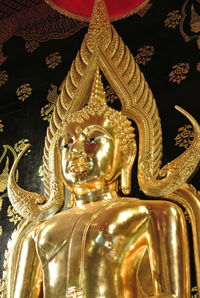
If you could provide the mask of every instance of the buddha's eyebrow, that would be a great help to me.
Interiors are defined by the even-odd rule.
[[[113,138],[113,137],[110,132],[109,132],[104,128],[98,125],[92,125],[90,126],[89,126],[82,131],[82,132],[84,135],[89,133],[91,134],[96,132],[100,132],[105,134],[111,138]]]
[[[65,138],[74,137],[74,134],[70,133],[64,133],[66,134],[62,134],[61,137],[61,138]]]

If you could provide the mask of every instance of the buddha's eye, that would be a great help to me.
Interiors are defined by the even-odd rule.
[[[98,148],[99,145],[98,142],[99,144],[98,139],[100,138],[96,137],[87,137],[84,142],[84,146],[86,154],[94,154]]]
[[[63,140],[63,148],[67,149],[67,150],[71,147],[74,142],[73,138],[70,138],[66,140]]]
[[[63,146],[65,149],[69,149],[70,148],[70,144],[66,144]]]
[[[97,142],[97,138],[93,137],[89,137],[84,141],[88,144],[96,144]]]

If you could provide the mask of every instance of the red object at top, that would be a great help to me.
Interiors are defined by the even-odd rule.
[[[81,20],[88,20],[91,16],[94,3],[94,0],[45,0],[49,5],[65,15]],[[114,20],[122,18],[135,12],[142,8],[149,0],[105,0],[105,4],[106,4],[109,16],[111,20]]]

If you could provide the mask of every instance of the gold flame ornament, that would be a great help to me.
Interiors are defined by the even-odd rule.
[[[110,23],[103,0],[96,0],[88,31],[67,76],[62,85],[46,135],[44,151],[44,177],[45,195],[25,191],[15,182],[15,175],[18,163],[25,150],[19,155],[12,168],[8,182],[8,192],[11,203],[20,215],[29,221],[21,227],[13,241],[8,273],[8,297],[24,297],[32,290],[30,297],[37,297],[39,284],[33,280],[41,280],[42,271],[44,279],[44,297],[83,297],[87,298],[96,297],[167,297],[190,297],[190,278],[187,239],[187,233],[182,212],[175,204],[164,201],[142,201],[130,198],[121,199],[117,192],[120,179],[122,191],[126,194],[130,193],[131,171],[136,152],[136,146],[132,127],[128,118],[135,121],[139,131],[138,174],[138,182],[141,189],[147,196],[171,200],[186,208],[191,218],[197,281],[200,289],[200,217],[199,194],[186,183],[199,165],[200,155],[200,127],[193,117],[181,108],[175,107],[193,124],[194,138],[189,148],[177,158],[161,168],[162,148],[162,131],[156,102],[143,75],[130,52]],[[101,71],[121,101],[122,109],[119,113],[107,106],[99,71]],[[71,209],[61,212],[65,199],[65,186],[71,191]],[[95,273],[95,283],[90,274],[90,265]],[[18,261],[11,264],[16,251],[18,255]],[[23,280],[31,280],[31,285],[24,285]],[[13,272],[17,272],[17,277],[14,282]],[[22,257],[23,253],[27,256],[26,261]],[[158,239],[157,232],[161,240],[165,239],[164,243]],[[176,230],[170,231],[171,225]],[[29,267],[29,259],[33,267]],[[17,296],[17,286],[20,291]],[[173,261],[168,260],[172,255]]]

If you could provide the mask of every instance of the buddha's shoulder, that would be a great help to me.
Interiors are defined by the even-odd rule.
[[[45,234],[48,233],[66,233],[71,231],[71,228],[75,226],[77,222],[81,222],[85,223],[92,220],[93,221],[97,220],[99,216],[107,217],[107,221],[112,220],[112,217],[121,214],[125,212],[133,216],[138,213],[142,214],[143,213],[147,214],[148,213],[155,208],[157,208],[161,205],[171,204],[170,202],[145,200],[138,199],[138,198],[125,197],[121,198],[95,202],[84,205],[80,207],[74,207],[68,210],[62,211],[48,219],[38,227],[38,232]]]
[[[109,214],[112,209],[112,214],[121,212],[125,209],[130,208],[134,208],[142,203],[139,199],[133,198],[118,198],[120,199],[115,199],[100,201],[95,202],[86,204],[80,207],[74,207],[58,213],[54,215],[49,218],[38,227],[38,233],[42,234],[58,232],[64,231],[65,234],[69,228],[70,229],[75,225],[76,225],[78,221],[82,221],[86,222],[88,218],[89,221],[91,217],[98,217],[98,214],[104,214],[102,213]]]

